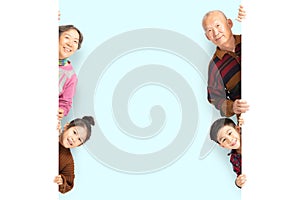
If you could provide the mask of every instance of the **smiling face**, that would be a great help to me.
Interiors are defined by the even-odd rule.
[[[240,136],[240,132],[239,134],[238,130],[233,127],[229,125],[225,125],[225,126],[221,128],[218,132],[217,136],[217,140],[220,145],[221,146],[227,149],[240,149],[241,145]]]
[[[60,135],[59,142],[66,148],[72,148],[77,147],[84,143],[87,137],[87,130],[84,128],[80,126],[73,126],[66,130]]]
[[[205,16],[203,20],[202,25],[206,35],[207,39],[211,41],[216,45],[222,49],[222,46],[226,46],[227,44],[233,36],[231,29],[233,25],[231,20],[226,18],[223,13],[222,13],[218,11],[213,11]]]
[[[79,41],[79,33],[74,29],[69,29],[61,34],[59,38],[59,59],[64,59],[69,57],[73,54],[74,54],[77,49],[78,49]]]

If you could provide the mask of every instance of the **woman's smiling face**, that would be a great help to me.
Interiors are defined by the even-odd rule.
[[[59,38],[59,59],[64,59],[69,57],[75,53],[78,48],[79,42],[79,33],[74,29],[69,29],[69,30],[62,33]]]

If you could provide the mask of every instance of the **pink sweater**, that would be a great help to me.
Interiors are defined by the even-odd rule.
[[[72,106],[73,100],[74,94],[75,96],[76,86],[78,81],[77,76],[70,62],[67,65],[63,66],[59,66],[59,108],[63,109],[64,111],[64,115],[66,116],[69,112]]]

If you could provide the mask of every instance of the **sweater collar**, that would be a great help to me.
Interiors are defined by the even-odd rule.
[[[229,53],[229,51],[223,50],[221,50],[218,46],[216,49],[215,55],[220,59],[222,59],[225,54],[228,53]],[[235,39],[235,47],[239,44],[241,43],[241,35],[233,35],[233,36]],[[232,53],[231,51],[230,53]]]

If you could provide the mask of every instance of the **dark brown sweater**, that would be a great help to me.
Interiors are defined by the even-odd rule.
[[[59,185],[59,190],[61,193],[65,193],[69,191],[73,188],[74,184],[74,180],[75,176],[74,171],[74,162],[70,149],[63,147],[59,142],[59,174],[62,176],[63,180],[63,184],[61,185]]]

